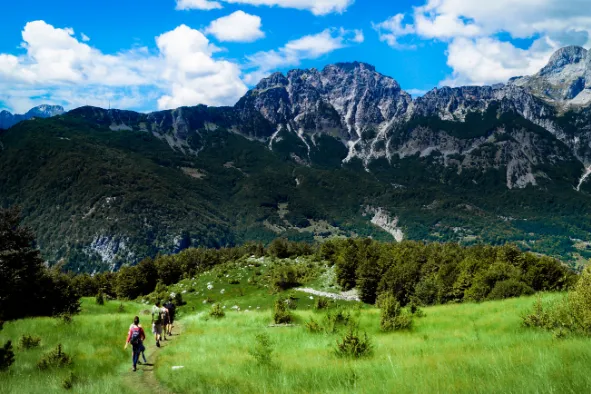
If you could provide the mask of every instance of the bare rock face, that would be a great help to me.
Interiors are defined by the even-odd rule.
[[[569,46],[560,49],[554,53],[547,65],[535,75],[523,78],[515,81],[516,84],[524,87],[535,95],[552,103],[564,106],[575,105],[584,105],[591,102],[591,94],[585,90],[591,86],[591,81],[590,56],[587,50],[581,47],[575,46]]]
[[[365,130],[372,128],[383,128],[385,124],[397,118],[403,117],[412,100],[409,94],[403,91],[395,80],[378,73],[373,66],[362,63],[341,63],[327,66],[321,72],[315,69],[290,71],[286,76],[277,73],[263,80],[242,99],[238,102],[237,107],[241,109],[250,107],[257,109],[271,124],[288,126],[301,134],[312,135],[318,133],[328,133],[346,142],[357,140]]]

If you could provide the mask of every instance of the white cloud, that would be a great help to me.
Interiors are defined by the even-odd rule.
[[[141,48],[125,51],[112,55],[107,55],[75,38],[73,28],[56,28],[42,21],[28,22],[22,33],[23,41],[22,48],[27,52],[20,56],[0,53],[0,100],[17,112],[26,111],[32,102],[47,102],[58,103],[70,108],[80,105],[89,104],[106,106],[110,99],[114,107],[142,109],[150,105],[149,101],[157,99],[159,108],[170,108],[183,105],[207,104],[212,105],[231,105],[247,90],[240,78],[241,72],[238,65],[212,57],[216,49],[201,32],[182,25],[171,31],[160,35],[156,40],[158,51],[154,53],[145,48]]]
[[[409,24],[403,24],[404,14],[397,14],[383,22],[375,24],[371,23],[373,27],[378,33],[380,40],[388,43],[388,45],[394,48],[406,48],[409,46],[399,43],[399,38],[415,33],[415,27]]]
[[[343,13],[348,7],[354,3],[354,0],[221,0],[227,3],[238,4],[244,4],[256,6],[275,6],[285,8],[292,8],[302,10],[307,10],[316,15],[324,15],[332,13]],[[192,9],[209,10],[219,8],[223,7],[218,1],[204,0],[177,0],[177,9],[182,10]]]
[[[242,11],[237,11],[229,15],[215,20],[204,30],[205,34],[213,34],[219,41],[240,42],[252,42],[264,37],[265,35],[263,31],[261,31],[261,18],[257,16],[248,14]]]
[[[219,9],[223,7],[219,2],[215,1],[203,0],[177,0],[176,10],[188,10],[192,9],[207,10]]]
[[[535,74],[546,64],[552,52],[545,50],[538,51],[534,49],[525,50],[517,48],[510,43],[487,37],[474,39],[456,38],[450,43],[448,49],[448,65],[453,69],[453,75],[440,84],[452,86],[493,84],[499,82],[505,82],[512,77]]]
[[[405,91],[410,94],[414,97],[422,96],[426,94],[427,92],[427,90],[412,88]]]
[[[204,35],[200,32],[183,25],[174,30],[163,34],[157,38],[157,44],[165,63],[162,75],[163,79],[171,85],[171,93],[162,97],[158,101],[158,108],[163,109],[174,108],[185,105],[194,105],[200,103],[215,105],[231,105],[248,90],[240,78],[240,70],[237,65],[227,61],[214,60],[211,56],[215,50]]]
[[[82,33],[81,32],[81,37],[82,41],[86,42],[90,41],[90,39],[86,34]]]
[[[565,45],[591,45],[591,8],[588,0],[503,0],[485,1],[463,0],[427,0],[425,4],[414,8],[412,12],[406,15],[397,15],[374,26],[380,35],[380,39],[386,42],[394,48],[403,49],[408,47],[400,44],[401,38],[444,41],[448,44],[448,64],[452,69],[452,75],[441,84],[476,84],[504,82],[511,76],[535,73],[542,67],[556,49]],[[510,39],[525,38],[535,40],[529,48],[522,49],[513,44]],[[409,20],[408,24],[403,24],[403,20]]]
[[[284,67],[300,65],[301,60],[308,59],[315,59],[341,48],[351,45],[353,43],[359,43],[363,41],[363,33],[359,30],[348,30],[342,28],[338,29],[327,29],[318,34],[305,36],[289,42],[284,46],[277,50],[259,52],[247,57],[248,63],[247,68],[256,69],[245,76],[245,81],[250,84],[256,83],[262,78],[266,76],[273,70]]]

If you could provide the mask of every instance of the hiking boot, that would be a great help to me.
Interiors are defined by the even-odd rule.
[[[160,345],[160,342],[158,341],[157,340],[156,345],[159,349]]]
[[[134,372],[138,371],[136,370],[138,369],[134,366],[132,370]]]

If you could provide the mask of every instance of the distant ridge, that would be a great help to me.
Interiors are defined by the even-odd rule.
[[[0,129],[7,129],[22,121],[27,120],[33,118],[46,118],[55,116],[63,114],[65,111],[63,107],[58,105],[52,105],[44,104],[35,107],[31,109],[24,114],[12,114],[11,112],[4,110],[0,111]]]

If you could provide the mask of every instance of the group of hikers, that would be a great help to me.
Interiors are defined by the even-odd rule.
[[[166,336],[172,336],[172,331],[176,308],[171,299],[166,303],[157,300],[151,310],[152,320],[152,333],[154,336],[157,348],[162,340],[167,341]],[[144,352],[145,350],[144,342],[147,337],[143,328],[140,324],[139,316],[135,316],[133,322],[130,327],[124,349],[130,344],[132,345],[132,355],[133,371],[137,370],[140,355],[143,356],[144,363],[147,363]]]

